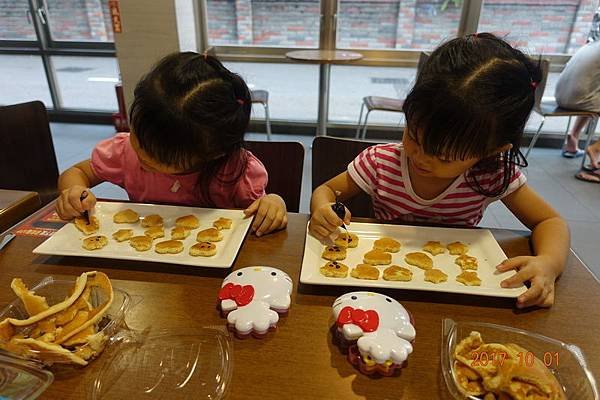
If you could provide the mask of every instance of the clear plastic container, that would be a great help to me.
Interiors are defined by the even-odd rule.
[[[485,343],[514,343],[533,353],[536,357],[544,362],[555,376],[563,388],[568,399],[587,400],[598,400],[599,398],[596,382],[586,363],[583,353],[577,346],[563,342],[534,333],[512,327],[480,322],[456,322],[451,319],[444,319],[442,326],[442,344],[441,365],[444,378],[449,391],[455,399],[480,399],[477,397],[464,395],[455,380],[452,355],[456,345],[473,331],[479,331]]]
[[[53,381],[54,377],[52,373],[46,370],[40,368],[40,364],[21,359],[11,356],[0,354],[0,399],[23,400],[37,398]]]
[[[141,334],[125,331],[116,337],[98,362],[102,363],[99,374],[95,380],[91,398],[95,400],[106,400],[131,398],[140,399],[205,399],[216,400],[221,399],[226,395],[233,369],[232,350],[231,339],[226,331],[209,328],[200,328],[183,332],[161,331],[154,333],[145,332]]]
[[[102,347],[96,352],[98,356],[102,351],[105,345],[110,339],[122,326],[127,312],[130,306],[130,297],[126,292],[113,287],[114,298],[112,304],[99,322],[100,327],[99,331],[103,333],[106,339]],[[48,305],[53,305],[65,300],[68,296],[74,285],[74,281],[64,280],[59,280],[52,277],[46,277],[31,289],[35,293],[46,298]],[[17,299],[0,311],[0,321],[6,318],[25,319],[29,317],[20,299]],[[94,287],[90,294],[90,302],[94,308],[106,301],[106,294]],[[31,359],[38,360],[42,351],[30,350],[24,356]],[[60,359],[53,360],[47,353],[45,359],[47,365],[64,362]],[[16,331],[26,331],[30,328],[25,327]]]

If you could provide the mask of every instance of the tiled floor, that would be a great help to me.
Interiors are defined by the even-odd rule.
[[[550,203],[568,220],[572,234],[572,246],[575,251],[597,276],[600,277],[600,254],[598,248],[600,233],[600,186],[575,180],[573,176],[579,168],[580,159],[570,160],[560,157],[558,149],[537,149],[533,151],[530,157],[530,166],[525,172],[532,187]],[[88,158],[95,143],[104,138],[110,137],[114,132],[112,126],[53,123],[52,130],[60,171],[83,159]],[[300,212],[308,212],[311,190],[311,155],[310,146],[313,138],[308,136],[274,135],[274,140],[297,141],[302,142],[306,150]],[[489,207],[481,224],[483,226],[513,229],[526,229],[499,201]],[[128,197],[121,188],[106,183],[94,188],[95,194],[101,197],[122,199]],[[247,140],[265,140],[265,134],[247,134]]]

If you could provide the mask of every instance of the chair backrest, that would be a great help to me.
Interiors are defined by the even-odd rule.
[[[246,148],[252,152],[264,165],[269,175],[268,184],[266,188],[267,193],[274,193],[279,195],[285,200],[288,212],[299,212],[300,197],[302,184],[304,157],[304,146],[298,142],[280,142],[246,141]]]
[[[361,152],[365,149],[378,143],[358,140],[346,139],[323,136],[319,136],[314,139],[312,153],[312,185],[313,191],[320,185],[339,174],[347,170],[348,164]],[[344,203],[348,208],[354,217],[374,217],[372,202],[370,196],[362,192],[360,195]]]
[[[0,107],[0,188],[7,189],[33,191],[38,192],[43,206],[58,196],[57,184],[59,173],[47,114],[44,104],[39,101]]]
[[[542,76],[541,80],[536,87],[535,92],[535,97],[534,110],[540,114],[542,114],[541,105],[542,100],[546,85],[549,72],[550,63],[548,59],[540,59],[540,63],[539,65],[541,70]]]

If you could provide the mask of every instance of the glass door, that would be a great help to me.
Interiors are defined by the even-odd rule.
[[[114,46],[114,41],[107,0],[18,0],[5,3],[0,11],[0,84],[3,89],[0,93],[0,104],[10,104],[41,99],[52,113],[105,115],[118,109],[114,86],[120,80]]]

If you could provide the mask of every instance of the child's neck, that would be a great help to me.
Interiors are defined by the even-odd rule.
[[[425,200],[430,200],[436,198],[446,190],[457,178],[445,178],[429,177],[420,175],[415,171],[411,162],[408,162],[409,177],[413,191],[416,195]]]

